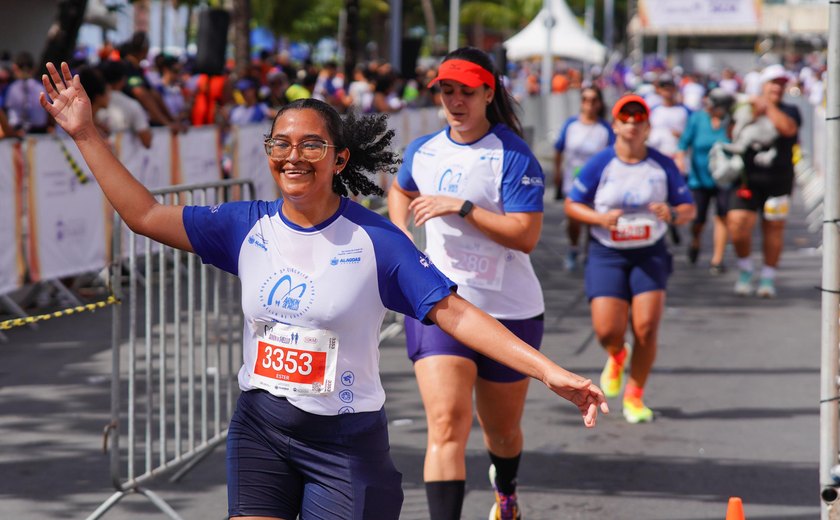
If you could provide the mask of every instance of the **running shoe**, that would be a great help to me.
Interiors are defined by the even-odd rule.
[[[623,414],[628,423],[635,424],[649,422],[653,421],[653,411],[649,408],[645,406],[641,398],[637,397],[625,397],[623,401]]]
[[[714,276],[718,276],[724,274],[727,270],[726,266],[722,263],[718,264],[710,264],[709,270],[710,274]]]
[[[607,361],[601,374],[600,382],[600,386],[606,397],[611,398],[616,397],[620,394],[624,380],[625,367],[629,361],[631,353],[629,344],[625,343],[624,348],[626,353],[623,366],[614,361],[612,356],[608,355]]]
[[[773,279],[769,278],[761,278],[758,287],[756,291],[756,296],[763,298],[774,298],[776,295],[776,291]]]
[[[489,470],[489,478],[495,494],[495,502],[491,508],[488,520],[522,520],[523,516],[519,507],[516,493],[509,494],[505,494],[499,491],[496,486],[496,473],[495,466],[491,464]]]
[[[564,260],[564,267],[566,271],[574,271],[577,269],[578,263],[577,259],[578,255],[578,251],[569,251],[566,256]]]
[[[751,295],[753,291],[752,280],[752,271],[745,271],[741,270],[739,273],[739,277],[735,284],[734,289],[735,294],[742,296],[747,296]]]
[[[699,247],[691,245],[693,246],[689,246],[687,254],[688,260],[691,265],[695,265],[697,263],[700,251]]]

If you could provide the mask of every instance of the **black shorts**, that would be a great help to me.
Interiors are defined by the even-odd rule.
[[[791,194],[791,189],[784,185],[777,185],[757,184],[748,188],[751,194],[750,198],[745,198],[739,195],[739,190],[736,188],[731,190],[729,201],[729,210],[745,210],[762,213],[767,199],[773,197],[778,197]]]
[[[715,215],[721,218],[725,217],[729,207],[729,201],[731,188],[701,188],[691,190],[696,205],[697,211],[696,217],[694,221],[695,224],[705,224],[707,217],[708,210],[713,199],[715,202]]]

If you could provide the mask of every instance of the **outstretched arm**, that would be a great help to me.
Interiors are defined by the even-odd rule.
[[[558,395],[578,406],[586,427],[594,427],[599,409],[605,413],[609,411],[603,392],[589,380],[566,370],[554,363],[537,350],[522,341],[496,320],[459,296],[452,294],[443,299],[433,307],[428,316],[432,320],[443,330],[468,347],[526,375],[542,381],[546,386]]]
[[[161,205],[142,184],[134,178],[113,154],[108,144],[100,135],[94,125],[90,101],[82,86],[78,75],[72,76],[66,63],[61,63],[61,74],[52,63],[47,63],[48,75],[43,75],[42,79],[46,92],[40,95],[40,104],[73,139],[108,200],[130,228],[135,232],[176,248],[192,252],[192,247],[188,239],[182,220],[183,206]]]

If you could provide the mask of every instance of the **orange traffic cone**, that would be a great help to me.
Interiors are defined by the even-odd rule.
[[[726,520],[745,520],[743,508],[742,499],[738,497],[731,497],[729,500],[727,509]]]

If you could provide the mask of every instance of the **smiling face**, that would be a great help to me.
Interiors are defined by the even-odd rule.
[[[325,204],[339,196],[332,191],[333,176],[342,169],[349,156],[348,150],[337,151],[332,147],[327,148],[325,157],[312,163],[301,159],[299,148],[294,147],[287,159],[279,160],[268,158],[269,168],[285,200],[293,204],[304,203]],[[323,118],[317,111],[310,109],[291,109],[282,113],[275,122],[271,134],[272,139],[286,141],[294,146],[304,141],[319,141],[330,145],[334,143]]]
[[[469,87],[459,82],[452,80],[440,80],[441,97],[447,121],[451,128],[451,137],[458,142],[472,142],[477,140],[487,133],[490,127],[490,123],[486,115],[487,106],[493,99],[494,91],[484,85],[477,87]]]

